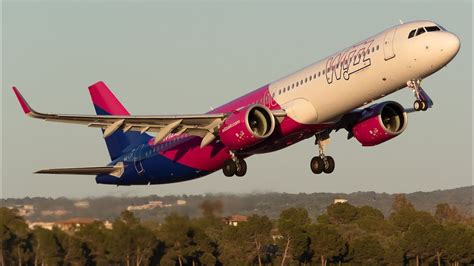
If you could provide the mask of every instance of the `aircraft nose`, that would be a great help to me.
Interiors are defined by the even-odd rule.
[[[458,36],[452,33],[450,33],[445,36],[444,44],[446,52],[449,54],[450,59],[452,59],[457,54],[460,49],[460,40]]]

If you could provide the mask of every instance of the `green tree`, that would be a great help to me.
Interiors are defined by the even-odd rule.
[[[119,218],[114,221],[112,229],[108,236],[108,249],[109,259],[114,262],[124,263],[128,266],[134,262],[135,265],[141,265],[146,264],[153,254],[153,252],[158,243],[156,238],[152,231],[140,224],[140,220],[134,216],[132,212],[125,211],[121,213]]]
[[[303,208],[289,208],[281,212],[278,221],[278,231],[282,234],[284,243],[283,254],[281,265],[285,265],[287,259],[292,258],[298,260],[302,260],[307,252],[309,243],[307,234],[305,229],[311,222],[307,210]]]
[[[379,232],[382,234],[390,234],[390,229],[389,229],[384,216],[382,212],[379,210],[369,206],[363,206],[357,209],[357,216],[354,221],[358,226],[360,228],[364,230],[369,233],[375,232]]]
[[[159,229],[159,237],[165,242],[166,248],[166,257],[162,258],[167,261],[169,260],[173,260],[181,266],[186,263],[186,257],[193,257],[190,253],[190,247],[194,244],[193,239],[194,231],[191,225],[190,219],[186,216],[181,216],[177,214],[173,213],[166,217],[164,222]]]
[[[427,248],[431,251],[428,253],[434,254],[436,255],[436,259],[438,266],[442,266],[442,261],[445,254],[446,247],[448,238],[447,232],[444,226],[436,223],[437,224],[430,224],[427,226],[428,240],[428,244]]]
[[[35,257],[34,264],[36,265],[40,264],[45,265],[59,265],[63,263],[63,259],[61,256],[61,247],[59,244],[57,239],[52,231],[38,227],[36,227],[33,231],[35,238],[36,245],[35,246]]]
[[[241,229],[242,235],[249,244],[254,247],[252,254],[257,257],[258,264],[261,266],[262,264],[262,257],[264,254],[267,247],[271,242],[270,232],[272,229],[272,224],[268,217],[266,216],[253,215],[248,218],[248,221],[242,224]]]
[[[436,221],[430,213],[422,211],[417,211],[414,209],[409,208],[405,208],[391,214],[389,218],[389,221],[400,230],[403,232],[405,232],[409,229],[410,225],[418,223],[418,224],[422,224],[426,225],[436,223]]]
[[[414,210],[414,207],[412,203],[406,198],[404,194],[396,194],[394,200],[392,204],[392,210],[393,212],[397,212],[404,209],[410,209]]]
[[[336,230],[331,227],[327,225],[313,225],[308,226],[307,230],[311,242],[310,246],[313,254],[320,259],[322,266],[327,265],[327,261],[330,259],[336,258],[340,263],[343,256],[346,252],[346,244],[342,237]]]
[[[458,223],[462,221],[463,219],[462,215],[459,213],[456,207],[450,207],[449,204],[445,203],[441,203],[436,206],[435,216],[434,214],[434,216],[438,222],[443,223]]]
[[[71,265],[76,265],[78,266],[87,264],[87,255],[88,257],[87,251],[84,247],[85,245],[82,241],[77,238],[73,236],[67,238],[66,253],[64,260],[66,264]]]
[[[399,243],[402,243],[403,239],[401,235],[396,235],[389,237],[385,238],[384,244],[383,249],[384,247],[384,263],[388,265],[400,265],[404,264],[405,258],[405,253],[403,248],[401,244]]]
[[[358,215],[358,208],[351,205],[352,204],[346,203],[336,203],[329,206],[328,205],[327,212],[330,224],[347,224],[352,222],[357,219]]]
[[[31,240],[32,236],[24,219],[18,215],[16,209],[10,209],[2,207],[0,210],[0,264],[4,265],[16,263],[19,265],[27,263],[32,252]]]
[[[369,235],[361,238],[356,239],[350,246],[350,253],[349,255],[352,260],[351,261],[357,264],[368,265],[379,265],[383,262],[384,254],[384,250],[382,246],[378,240],[374,237]]]
[[[78,228],[80,229],[74,234],[83,244],[84,254],[86,254],[86,258],[87,264],[92,264],[94,261],[96,265],[108,265],[106,245],[107,237],[109,234],[109,230],[105,228],[104,224],[98,221],[89,224]]]
[[[404,247],[409,257],[414,257],[416,265],[418,266],[424,258],[428,257],[432,254],[430,248],[430,233],[426,225],[422,223],[415,223],[410,225],[404,236]]]
[[[474,259],[474,232],[466,228],[464,225],[453,224],[446,227],[447,240],[446,245],[446,257],[449,262],[456,266],[461,264],[465,264],[472,263]]]

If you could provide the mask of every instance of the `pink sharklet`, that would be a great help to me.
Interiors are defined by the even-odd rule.
[[[21,106],[21,107],[25,114],[27,114],[31,113],[31,109],[26,102],[21,94],[16,87],[13,87],[13,90]]]

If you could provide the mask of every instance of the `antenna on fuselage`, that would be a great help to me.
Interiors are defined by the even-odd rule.
[[[400,18],[399,20],[400,24],[404,24],[402,20]]]

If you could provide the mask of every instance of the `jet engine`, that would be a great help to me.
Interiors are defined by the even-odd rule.
[[[364,110],[363,109],[362,118],[352,127],[352,132],[356,139],[364,146],[372,146],[380,144],[397,136],[405,130],[407,125],[407,115],[404,108],[397,102],[391,101],[373,105]]]
[[[266,107],[259,104],[255,104],[235,111],[227,117],[227,118],[221,125],[219,129],[219,135],[222,143],[232,150],[242,150],[257,144],[261,142],[272,134],[275,128],[275,119],[271,111]]]

